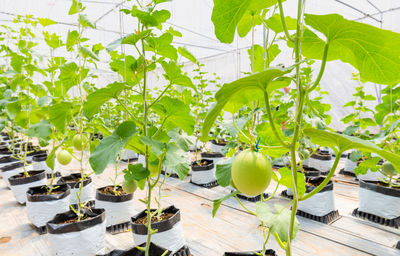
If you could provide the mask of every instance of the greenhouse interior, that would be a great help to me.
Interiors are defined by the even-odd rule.
[[[9,256],[253,256],[341,256],[368,255],[383,256],[400,255],[400,0],[83,0],[1,0],[0,9],[0,255]]]

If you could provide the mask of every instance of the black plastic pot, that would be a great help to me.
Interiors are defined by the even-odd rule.
[[[152,229],[157,229],[157,233],[158,233],[169,230],[177,223],[181,220],[180,210],[176,208],[176,207],[172,205],[165,209],[164,209],[163,213],[173,213],[174,215],[168,219],[158,222],[152,223],[151,226]],[[147,235],[148,230],[146,226],[143,224],[139,224],[133,223],[137,220],[143,217],[147,216],[146,211],[147,210],[144,210],[131,218],[131,224],[132,232],[136,234],[145,235]],[[153,212],[156,209],[152,209]]]
[[[225,256],[256,256],[255,252],[226,252],[222,255]],[[270,249],[268,250],[266,250],[266,256],[276,256],[276,252],[274,250]]]
[[[45,152],[43,153],[37,154],[32,157],[32,162],[39,162],[46,161],[47,159],[47,153]]]
[[[27,203],[26,202],[26,193],[29,188],[34,186],[41,185],[45,185],[46,183],[46,175],[44,170],[41,170],[37,171],[27,171],[30,176],[26,177],[21,177],[22,173],[12,176],[8,178],[9,183],[15,197],[18,203],[23,204]]]
[[[327,151],[319,151],[315,153],[310,156],[311,158],[321,160],[330,160],[332,159],[332,155]]]
[[[109,187],[113,188],[113,186],[105,186],[107,187],[98,188],[96,191],[96,206],[99,208],[104,208],[106,211],[107,231],[113,234],[124,232],[129,230],[130,226],[130,216],[137,213],[136,212],[133,207],[134,206],[133,197],[133,193],[119,195],[115,195],[102,193],[102,189]],[[118,186],[118,189],[121,189],[121,186]],[[123,203],[127,201],[129,203]]]
[[[80,181],[73,181],[73,180],[82,178],[81,177],[81,173],[73,173],[69,175],[61,177],[58,181],[57,184],[68,184],[71,188],[72,189],[79,189],[79,187]],[[86,186],[92,182],[92,181],[91,177],[87,177],[83,182],[83,186]]]
[[[8,164],[8,163],[10,164],[21,161],[17,159],[10,156],[3,156],[5,157],[1,157],[0,160],[0,164]]]
[[[61,177],[57,182],[57,184],[68,184],[72,190],[73,189],[78,190],[81,182],[80,180],[81,176],[81,173],[73,173],[69,175]],[[95,196],[94,191],[87,195],[85,195],[91,199],[85,199],[81,198],[82,202],[88,201],[87,205],[85,206],[90,207],[94,207],[95,204],[94,197]],[[77,208],[77,203],[76,194],[75,196],[76,191],[71,191],[71,203],[74,208]],[[82,183],[83,188],[89,185],[92,181],[91,177],[87,177]],[[78,181],[74,181],[75,179],[79,179]],[[84,195],[83,193],[81,196]]]
[[[71,223],[67,223],[63,224],[63,222],[71,219],[76,218],[76,214],[72,210],[64,213],[58,214],[50,221],[47,224],[48,233],[53,234],[60,234],[74,232],[78,232],[102,223],[105,221],[105,209],[99,209],[93,208],[91,209],[82,209],[82,213],[83,213],[91,218],[86,219],[79,222]]]
[[[321,175],[321,172],[318,170],[314,168],[303,167],[304,173],[305,176],[308,177],[317,177]]]
[[[210,159],[201,159],[200,162],[206,161],[207,164],[200,166],[197,165],[196,161],[192,162],[191,166],[192,174],[190,182],[193,184],[201,186],[206,188],[210,188],[218,186],[218,183],[215,177],[215,171],[212,173],[203,175],[205,173],[201,173],[199,172],[211,171],[215,170],[215,166],[214,161]],[[198,175],[201,175],[204,177],[199,179]],[[209,177],[207,176],[210,175]]]
[[[173,205],[164,209],[163,213],[169,213],[173,215],[167,219],[156,222],[151,223],[151,228],[157,230],[157,233],[153,234],[151,241],[156,244],[167,249],[172,251],[173,253],[177,252],[182,249],[185,245],[185,240],[183,236],[181,224],[180,220],[181,220],[180,210]],[[139,219],[143,218],[147,216],[146,209],[138,214],[131,218],[131,227],[135,243],[136,244],[140,244],[146,242],[147,236],[148,231],[146,225],[142,224],[136,224],[135,221]],[[152,211],[156,211],[153,208]]]
[[[318,185],[317,185],[325,179],[325,177],[309,177],[308,179],[307,177],[307,182],[313,184],[317,184],[315,185],[307,185],[306,188],[306,193],[309,193],[315,189]],[[317,193],[321,193],[326,191],[330,191],[333,190],[333,182],[330,180],[326,186]]]
[[[115,250],[107,254],[101,256],[145,256],[145,252],[140,250],[135,247],[133,248],[125,251],[121,250]],[[158,246],[153,243],[151,243],[150,246],[149,254],[152,256],[161,256],[165,253],[166,249],[163,248]],[[144,244],[139,245],[140,247],[144,247],[146,246],[145,242]],[[168,254],[164,254],[167,256],[171,255],[171,252],[166,253]]]
[[[201,155],[201,157],[205,159],[212,158],[222,158],[225,156],[221,153],[217,152],[202,152]]]
[[[400,197],[400,189],[386,187],[377,185],[379,182],[366,181],[360,180],[360,188],[362,188],[370,190],[378,193],[395,197]]]
[[[63,209],[60,209],[60,204],[53,205],[53,203],[49,204],[42,204],[48,202],[62,200],[70,195],[70,188],[67,184],[57,186],[57,188],[53,189],[51,194],[47,194],[47,186],[38,186],[29,188],[26,194],[27,200],[27,211],[28,219],[32,221],[32,226],[41,234],[47,233],[46,226],[45,222],[51,220],[56,214],[61,212],[68,211],[69,207],[69,199],[67,200],[68,204],[64,203]],[[46,212],[42,214],[42,211],[37,212],[37,207],[46,207]],[[53,193],[57,191],[59,193]]]

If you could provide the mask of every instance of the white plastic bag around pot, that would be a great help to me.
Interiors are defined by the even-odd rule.
[[[32,166],[33,170],[45,170],[46,174],[51,174],[52,170],[46,163],[47,155],[45,154],[41,155],[37,155],[32,157]]]
[[[185,241],[181,222],[180,213],[179,209],[175,208],[174,206],[170,206],[163,211],[168,212],[175,214],[167,220],[162,221],[154,223],[152,223],[152,228],[159,230],[151,238],[151,242],[171,251],[173,255],[176,252],[180,249],[185,245]],[[147,241],[147,228],[142,224],[135,224],[134,221],[140,218],[146,216],[145,210],[137,215],[132,217],[131,224],[133,235],[135,245],[139,245]]]
[[[357,175],[357,177],[359,180],[368,181],[379,181],[380,179],[384,179],[386,178],[380,171],[372,172],[369,168],[366,174],[361,174]]]
[[[65,219],[65,216],[74,214],[70,211],[66,213],[56,215],[54,219],[47,223],[48,237],[53,255],[62,256],[81,256],[103,254],[105,246],[105,241],[106,226],[105,213],[104,209],[92,209],[87,213],[92,215],[95,217],[76,223],[56,224]]]
[[[11,189],[18,203],[23,204],[27,203],[26,202],[26,193],[30,187],[41,186],[46,185],[46,181],[47,181],[45,172],[43,171],[29,171],[30,176],[29,177],[17,178],[18,174],[13,176],[8,179],[11,187]]]
[[[54,218],[55,215],[69,210],[70,198],[70,189],[68,185],[64,184],[65,185],[59,185],[56,189],[52,190],[59,193],[46,194],[47,191],[45,186],[30,187],[27,193],[27,199],[26,203],[27,215],[31,223],[37,227],[41,227],[45,226],[47,222]]]
[[[368,182],[360,180],[359,196],[359,200],[360,204],[358,210],[364,212],[388,219],[392,219],[400,217],[400,189],[389,188],[377,185],[373,182]]]
[[[96,208],[101,208],[105,209],[106,213],[106,218],[107,226],[111,226],[113,225],[125,223],[130,221],[131,217],[137,213],[134,207],[133,193],[118,196],[107,194],[102,193],[99,191],[103,188],[96,189],[96,198],[95,202]]]
[[[357,162],[350,161],[352,160],[348,158],[346,158],[345,162],[344,171],[348,172],[355,173],[354,170],[357,166]]]
[[[203,159],[200,161],[207,160],[209,164],[202,166],[193,166],[193,164],[191,170],[192,168],[191,182],[195,184],[203,185],[204,184],[208,184],[217,180],[215,174],[215,166],[212,159]]]
[[[60,184],[68,184],[71,188],[71,192],[70,201],[71,205],[79,204],[78,203],[77,193],[79,192],[79,183],[81,182],[72,181],[72,182],[68,180],[79,178],[81,177],[81,173],[73,173],[73,174],[66,176],[61,177],[58,181],[57,183]],[[83,182],[83,185],[80,198],[82,203],[84,202],[91,201],[95,200],[95,193],[92,180],[91,177],[87,177]]]
[[[322,190],[311,197],[303,201],[299,202],[298,210],[317,216],[324,216],[331,212],[336,210],[335,208],[333,188],[333,183],[331,180]],[[309,178],[309,182],[313,184],[318,184],[324,180],[324,177],[313,177]],[[316,186],[307,186],[306,190],[306,194],[311,192]]]
[[[334,161],[330,155],[329,154],[330,159],[319,159],[314,157],[316,156],[311,156],[308,164],[308,167],[316,169],[322,172],[323,173],[329,172],[331,170]]]

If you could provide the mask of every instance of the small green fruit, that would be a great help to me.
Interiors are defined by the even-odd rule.
[[[58,152],[57,156],[57,160],[60,164],[64,165],[68,165],[71,161],[72,159],[72,155],[66,150],[62,150]]]
[[[127,193],[131,193],[135,192],[138,186],[137,182],[134,180],[126,181],[125,179],[122,184],[122,189]]]
[[[72,141],[73,145],[76,150],[81,151],[86,148],[86,144],[87,145],[89,140],[87,136],[84,134],[77,134],[73,137]]]
[[[393,176],[394,176],[398,173],[394,167],[390,162],[385,162],[382,166],[382,171],[385,175],[390,177]]]

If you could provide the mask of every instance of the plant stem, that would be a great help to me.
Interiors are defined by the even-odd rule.
[[[336,156],[337,156],[331,169],[328,175],[319,186],[317,186],[314,190],[300,198],[300,201],[303,201],[311,197],[323,189],[328,183],[334,174],[339,162],[340,158],[340,157],[343,152],[339,152]]]
[[[278,140],[282,146],[287,147],[288,147],[288,144],[284,142],[278,133],[274,122],[273,119],[271,111],[271,107],[270,106],[268,92],[266,91],[264,92],[264,96],[266,107],[267,115],[270,125],[275,136]]]
[[[311,87],[306,91],[310,92],[314,90],[318,85],[319,84],[323,74],[325,70],[327,59],[328,52],[329,48],[329,43],[328,41],[325,45],[324,49],[323,58],[321,63],[321,67],[320,68],[319,73],[312,87]]]
[[[283,9],[282,4],[282,0],[278,0],[278,4],[280,13],[281,21],[284,32],[288,40],[293,41],[295,40],[290,36],[287,26],[285,18]]]

